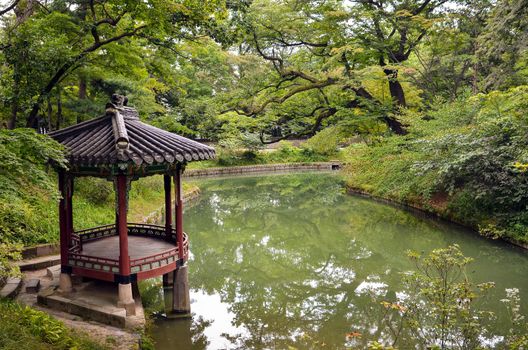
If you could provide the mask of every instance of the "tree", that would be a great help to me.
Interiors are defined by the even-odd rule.
[[[16,124],[18,108],[16,107],[21,99],[30,103],[26,126],[36,127],[39,113],[45,101],[56,87],[78,69],[89,66],[91,60],[97,60],[98,56],[112,45],[134,40],[141,40],[144,47],[163,45],[171,46],[186,39],[195,37],[198,33],[214,26],[215,21],[221,21],[226,15],[225,4],[222,0],[194,1],[163,1],[131,2],[109,1],[99,2],[87,0],[81,2],[55,1],[48,3],[47,6],[29,0],[18,4],[20,10],[24,4],[26,11],[18,11],[16,18],[5,16],[6,29],[4,33],[4,53],[13,72],[13,87],[12,96],[16,102],[9,126],[13,128]],[[27,49],[35,60],[26,60],[20,55]],[[20,82],[32,82],[27,84],[28,91],[21,89]],[[40,40],[30,40],[38,35]],[[34,77],[36,69],[40,74]]]
[[[527,71],[528,67],[528,53],[527,49],[528,37],[528,1],[524,0],[504,0],[498,2],[494,8],[483,32],[478,39],[478,48],[477,55],[479,59],[479,63],[483,70],[483,91],[489,91],[495,89],[502,89],[528,83],[528,77]]]
[[[449,10],[443,6],[448,1],[396,1],[382,2],[363,0],[350,3],[339,1],[310,1],[304,2],[290,1],[280,2],[261,0],[253,3],[246,19],[246,35],[241,54],[253,53],[269,64],[270,70],[265,77],[254,83],[254,88],[245,96],[246,100],[231,104],[227,111],[234,111],[241,115],[267,119],[267,130],[263,130],[263,138],[274,123],[287,130],[283,137],[311,135],[329,123],[337,123],[357,116],[357,109],[386,123],[395,133],[403,134],[407,131],[396,116],[400,108],[409,105],[400,76],[400,70],[437,21],[443,21]],[[383,92],[385,83],[388,87],[388,96]],[[369,87],[369,81],[375,81],[375,87]]]

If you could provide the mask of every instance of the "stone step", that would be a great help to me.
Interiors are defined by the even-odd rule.
[[[89,320],[121,328],[126,328],[127,321],[126,312],[123,308],[99,306],[87,302],[83,300],[73,300],[67,297],[55,294],[51,289],[49,290],[44,290],[39,294],[37,299],[40,306],[41,305],[56,310],[82,317],[85,320]]]
[[[22,279],[20,278],[9,278],[4,286],[0,291],[0,297],[7,298],[15,298],[18,293],[22,285]]]
[[[30,294],[38,293],[38,292],[40,289],[40,279],[30,279],[26,281],[26,293],[32,293]]]
[[[46,256],[29,259],[22,260],[17,263],[21,271],[26,271],[43,269],[52,266],[56,265],[60,263],[60,255],[52,255],[50,256]]]
[[[37,257],[47,256],[50,255],[59,254],[60,250],[60,245],[57,243],[53,243],[51,244],[43,244],[35,246],[29,247],[25,247],[22,252],[23,259],[31,259]]]
[[[52,279],[52,280],[57,279],[58,279],[59,276],[61,271],[61,265],[59,264],[60,265],[56,265],[48,267],[46,272],[46,276]]]

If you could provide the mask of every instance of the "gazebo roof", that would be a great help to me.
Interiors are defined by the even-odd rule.
[[[71,168],[113,168],[118,165],[123,171],[125,167],[138,169],[151,166],[162,169],[178,163],[215,158],[215,152],[213,148],[181,136],[144,123],[139,120],[138,112],[133,108],[127,106],[127,98],[119,95],[112,95],[112,102],[107,104],[105,115],[73,126],[49,133],[51,137],[66,146],[68,153],[68,158]]]

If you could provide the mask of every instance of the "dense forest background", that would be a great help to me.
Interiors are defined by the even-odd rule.
[[[2,2],[0,37],[0,142],[1,223],[4,232],[42,232],[42,219],[30,212],[53,214],[41,199],[52,200],[54,180],[44,166],[48,158],[63,161],[60,149],[49,140],[21,128],[32,128],[42,133],[72,125],[100,115],[111,93],[125,94],[147,122],[189,137],[216,142],[226,164],[237,164],[236,149],[257,150],[267,144],[295,138],[310,139],[302,150],[283,141],[273,161],[341,159],[347,163],[346,173],[349,188],[419,206],[468,225],[491,237],[508,237],[520,242],[528,241],[528,113],[528,0],[357,0],[239,0],[168,0],[129,1],[125,0],[11,0]],[[245,152],[238,158],[256,162],[270,160],[254,152]],[[21,225],[22,217],[37,218]]]

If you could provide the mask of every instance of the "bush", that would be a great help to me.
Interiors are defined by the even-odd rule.
[[[65,160],[62,146],[46,136],[37,134],[34,130],[26,129],[17,129],[15,130],[0,130],[0,162],[2,166],[0,170],[0,242],[7,243],[12,243],[16,242],[28,245],[57,239],[58,225],[51,221],[52,216],[56,222],[56,203],[59,195],[57,190],[56,177],[48,164],[52,162],[59,166],[65,166]]]
[[[451,103],[435,106],[429,111],[426,119],[421,113],[407,111],[403,121],[409,124],[409,134],[405,136],[392,136],[384,138],[380,143],[370,146],[359,144],[351,145],[345,152],[348,165],[346,169],[348,185],[380,196],[424,207],[476,228],[481,228],[481,233],[494,237],[513,238],[522,242],[528,242],[528,219],[525,213],[528,206],[528,173],[523,165],[528,163],[528,87],[520,87],[507,91],[462,98]]]
[[[20,270],[14,262],[21,259],[21,255],[20,253],[22,248],[20,244],[12,244],[0,243],[0,286],[2,286],[7,278],[16,276],[20,274]]]
[[[75,178],[75,195],[79,194],[86,198],[90,203],[97,205],[108,203],[114,201],[114,190],[112,182],[105,179],[90,177],[84,177],[80,178]]]
[[[404,290],[393,300],[383,300],[380,303],[383,310],[378,332],[383,335],[369,343],[369,349],[393,349],[394,345],[399,348],[442,349],[480,349],[487,348],[486,340],[491,339],[497,341],[496,348],[521,349],[528,345],[527,326],[521,313],[519,291],[515,289],[506,289],[506,299],[501,300],[505,305],[511,318],[511,327],[506,334],[495,334],[496,330],[493,324],[497,319],[491,311],[479,309],[479,302],[486,295],[488,290],[494,287],[494,283],[490,282],[475,284],[468,279],[465,268],[473,260],[464,256],[456,244],[447,248],[434,250],[425,257],[416,252],[408,252],[409,257],[415,264],[416,270],[403,273]]]
[[[339,127],[327,127],[319,132],[304,143],[302,147],[315,153],[319,155],[330,156],[336,154],[338,145],[342,138],[342,133]]]

